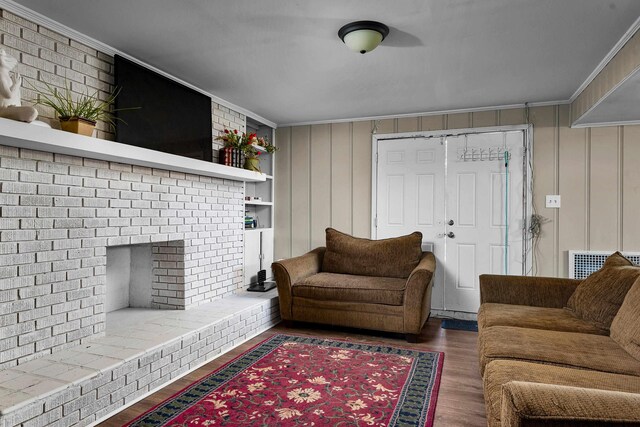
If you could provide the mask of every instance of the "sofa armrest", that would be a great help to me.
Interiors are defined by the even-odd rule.
[[[272,263],[272,267],[278,290],[281,316],[283,320],[288,320],[292,319],[291,306],[291,287],[299,280],[320,272],[326,247],[320,247],[300,256]]]
[[[407,280],[404,297],[404,326],[406,333],[417,334],[419,333],[430,312],[431,302],[431,288],[436,267],[435,255],[431,252],[424,252],[419,263],[414,269]]]
[[[521,276],[497,275],[491,275],[485,274],[479,276],[481,303],[496,303],[556,308],[563,308],[581,281],[580,280],[561,278]]]
[[[640,425],[640,394],[536,383],[514,381],[504,384],[502,390],[501,423],[503,427],[561,426],[566,427],[577,426]]]

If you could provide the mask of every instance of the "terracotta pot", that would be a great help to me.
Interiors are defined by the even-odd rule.
[[[254,158],[250,158],[246,157],[245,160],[244,165],[244,169],[250,170],[252,171],[261,172],[259,165],[260,161],[259,158],[255,157]]]
[[[61,127],[62,130],[86,136],[92,136],[96,123],[96,122],[77,117],[65,118],[59,118]]]

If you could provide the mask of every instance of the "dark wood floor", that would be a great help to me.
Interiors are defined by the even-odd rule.
[[[486,426],[482,384],[478,367],[477,348],[477,333],[473,332],[440,329],[440,319],[430,319],[420,335],[420,342],[416,344],[407,344],[401,336],[392,334],[369,333],[365,331],[323,327],[311,325],[297,325],[293,329],[279,325],[269,330],[198,369],[98,425],[103,426],[121,426],[243,352],[263,340],[276,333],[293,333],[333,338],[337,338],[378,343],[386,343],[398,346],[409,346],[426,350],[443,351],[445,355],[443,372],[436,410],[435,426],[456,427]]]

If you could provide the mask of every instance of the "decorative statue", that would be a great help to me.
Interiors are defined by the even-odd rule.
[[[0,117],[25,122],[32,122],[39,115],[36,109],[30,106],[21,106],[21,101],[20,88],[22,81],[21,75],[16,73],[13,78],[10,73],[17,64],[17,60],[5,52],[4,49],[0,49]]]

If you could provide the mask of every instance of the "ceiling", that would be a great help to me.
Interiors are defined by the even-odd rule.
[[[568,100],[640,15],[640,1],[636,0],[366,0],[330,0],[316,1],[294,0],[108,0],[18,0],[20,4],[278,124],[413,113]],[[349,51],[336,35],[342,25],[355,20],[378,20],[390,26],[390,34],[380,47],[364,55]]]

